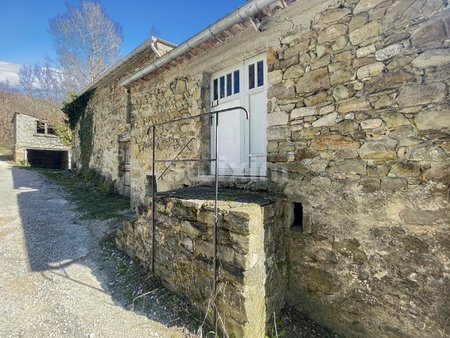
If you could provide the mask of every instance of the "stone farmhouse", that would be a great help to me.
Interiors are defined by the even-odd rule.
[[[13,155],[16,162],[20,162],[25,161],[29,163],[33,166],[58,169],[70,169],[71,161],[70,157],[71,151],[70,147],[62,144],[59,138],[55,133],[55,127],[49,122],[30,115],[15,113],[12,121],[13,125],[14,139],[13,138],[14,151]]]
[[[228,337],[263,337],[284,305],[292,306],[329,328],[350,337],[443,337],[450,334],[450,99],[450,10],[446,0],[252,0],[178,46],[152,36],[77,97],[73,162],[77,170],[92,169],[113,182],[121,193],[129,196],[139,218],[118,232],[117,244],[163,281],[166,286],[188,297]],[[219,186],[217,215],[214,206],[216,173]]]

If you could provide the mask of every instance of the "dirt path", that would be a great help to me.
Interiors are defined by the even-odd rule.
[[[0,337],[7,337],[178,337],[182,336],[178,327],[170,328],[121,306],[112,296],[113,288],[98,243],[101,235],[109,229],[106,221],[81,221],[79,216],[60,188],[35,172],[12,167],[0,159]]]

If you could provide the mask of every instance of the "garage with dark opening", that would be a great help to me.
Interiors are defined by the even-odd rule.
[[[69,160],[67,151],[42,150],[34,149],[27,149],[27,159],[31,166],[36,167],[55,169],[64,169],[62,170],[68,169],[68,162]]]

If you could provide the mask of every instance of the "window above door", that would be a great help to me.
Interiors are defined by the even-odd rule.
[[[267,67],[265,61],[265,55],[260,55],[238,63],[234,66],[213,74],[211,78],[211,109],[215,111],[239,106],[245,108],[250,114],[247,120],[241,110],[231,111],[220,114],[218,120],[218,167],[220,175],[239,176],[266,176],[266,157],[267,139],[266,135],[267,123]],[[214,123],[212,123],[211,136],[211,150],[212,158],[215,158],[215,134]]]
[[[217,76],[212,80],[212,91],[213,95],[212,100],[212,106],[214,106],[214,102],[217,105],[219,100],[222,100],[235,97],[240,94],[241,88],[241,69],[234,69]]]
[[[256,89],[264,86],[265,84],[265,77],[266,72],[264,62],[264,60],[259,60],[259,61],[252,63],[248,64],[248,90]]]

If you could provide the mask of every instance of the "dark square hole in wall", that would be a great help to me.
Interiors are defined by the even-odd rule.
[[[27,149],[27,159],[31,166],[36,167],[56,169],[60,169],[64,170],[68,168],[68,151],[53,151],[47,150]]]
[[[293,223],[292,223],[290,228],[292,231],[303,232],[303,207],[302,203],[296,202],[294,202],[293,205]]]
[[[45,123],[43,122],[37,121],[37,128],[36,132],[39,134],[45,134]]]

